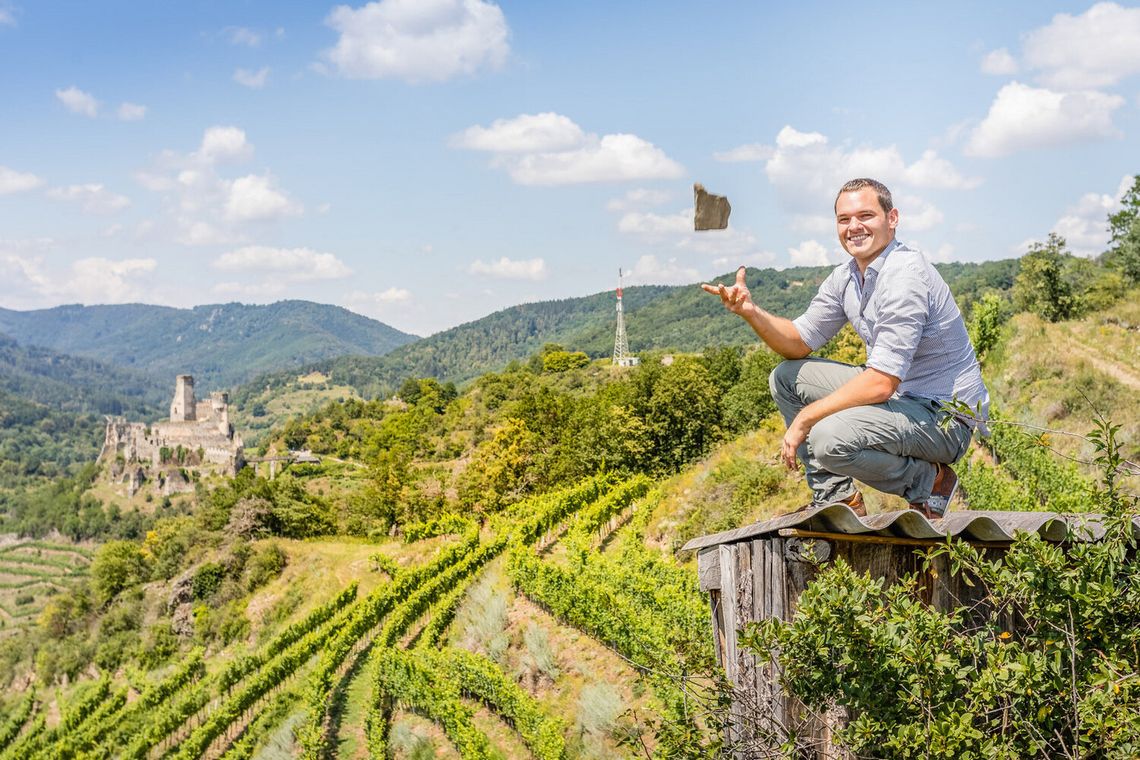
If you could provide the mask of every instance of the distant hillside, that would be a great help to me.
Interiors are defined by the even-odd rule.
[[[264,306],[236,304],[207,305],[184,309],[137,304],[89,306],[70,305],[25,312],[0,309],[0,330],[21,342],[141,371],[168,385],[178,373],[194,374],[199,388],[208,389],[233,386],[261,373],[296,367],[343,355],[380,356],[417,338],[343,308],[302,301],[284,301]]]
[[[611,354],[614,337],[614,293],[609,291],[584,297],[514,306],[401,347],[380,358],[348,356],[314,364],[312,368],[330,376],[332,384],[352,386],[368,398],[389,393],[408,377],[428,377],[461,382],[536,354],[545,343],[557,343],[596,358]],[[751,344],[757,339],[742,321],[726,314],[718,299],[702,292],[695,284],[680,286],[646,286],[625,288],[624,302],[630,347],[635,353],[650,350],[677,351],[702,351],[706,346]],[[773,313],[792,318],[802,312],[832,267],[800,267],[781,270],[748,269],[748,283],[755,300]],[[1016,272],[1018,260],[977,263],[938,264],[964,311],[984,290],[1009,290]],[[284,373],[259,379],[253,384],[259,388],[288,386],[292,378]],[[730,281],[735,273],[726,273],[717,281]]]
[[[160,414],[168,402],[169,391],[141,372],[113,367],[91,359],[70,356],[39,347],[21,345],[8,336],[0,335],[0,490],[69,473],[74,467],[95,459],[103,439],[103,414],[127,415],[135,419],[150,419]]]

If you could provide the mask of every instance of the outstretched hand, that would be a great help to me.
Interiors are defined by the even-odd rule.
[[[742,266],[737,269],[735,284],[727,287],[723,284],[711,285],[706,283],[701,285],[704,291],[712,294],[719,295],[726,309],[740,316],[745,316],[746,312],[754,307],[749,290],[746,284],[746,268]]]

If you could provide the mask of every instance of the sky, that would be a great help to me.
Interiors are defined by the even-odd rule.
[[[336,304],[423,336],[518,303],[581,296],[613,288],[622,267],[628,285],[697,283],[746,265],[777,268],[842,262],[831,213],[835,192],[847,178],[870,175],[889,184],[900,212],[899,238],[939,261],[982,261],[1014,257],[1055,231],[1081,256],[1106,248],[1106,220],[1140,168],[1140,7],[1114,3],[1005,2],[907,3],[492,2],[488,0],[386,0],[364,4],[243,0],[188,2],[0,1],[0,307],[25,310],[59,305],[140,302],[177,306],[300,299]],[[692,232],[693,182],[731,199],[728,230]]]

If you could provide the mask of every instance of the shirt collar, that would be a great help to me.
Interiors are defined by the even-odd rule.
[[[874,273],[875,278],[885,263],[887,256],[901,244],[896,237],[882,251],[867,267],[867,273]],[[851,258],[848,262],[848,266],[852,277],[858,282],[862,282],[866,275],[861,276],[855,259]]]

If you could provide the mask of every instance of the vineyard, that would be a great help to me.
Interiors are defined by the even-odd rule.
[[[46,602],[53,596],[71,587],[74,581],[86,575],[92,558],[90,550],[78,546],[40,541],[22,540],[0,546],[0,636],[10,635],[34,625]]]
[[[43,704],[33,695],[21,701],[0,730],[1,758],[237,758],[248,757],[289,718],[297,755],[312,758],[343,755],[345,737],[364,728],[365,742],[356,744],[353,756],[386,757],[394,716],[411,710],[437,723],[462,758],[493,758],[505,755],[475,713],[488,713],[536,758],[564,758],[571,733],[563,716],[550,709],[490,656],[448,644],[449,628],[470,589],[491,562],[504,563],[515,589],[559,622],[593,636],[644,676],[653,710],[670,729],[657,734],[695,745],[704,740],[709,724],[685,705],[689,683],[673,674],[712,672],[712,649],[703,637],[706,611],[693,577],[644,544],[640,534],[658,496],[644,476],[617,483],[600,476],[570,488],[519,503],[481,526],[456,521],[459,531],[429,561],[404,569],[378,555],[373,565],[389,579],[362,597],[353,583],[253,651],[211,671],[199,649],[160,679],[122,683],[103,678],[81,686],[50,727]],[[349,692],[362,694],[361,704],[349,704]],[[640,741],[659,742],[648,728]]]

